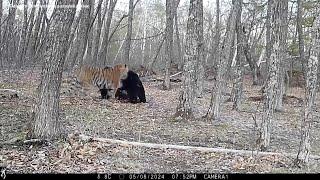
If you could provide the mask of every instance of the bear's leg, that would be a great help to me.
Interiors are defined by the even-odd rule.
[[[137,103],[137,90],[131,89],[130,89],[127,91],[128,93],[130,103]]]
[[[140,102],[146,103],[146,100],[144,88],[145,87],[141,86],[140,85],[138,95]]]

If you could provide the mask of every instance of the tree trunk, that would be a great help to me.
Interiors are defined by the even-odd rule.
[[[44,0],[42,0],[40,1],[42,8],[42,16],[40,32],[39,32],[37,40],[35,46],[35,52],[34,56],[35,62],[38,58],[39,60],[39,56],[42,52],[42,44],[44,44],[45,40],[45,35],[47,31],[49,25],[48,24],[47,14],[47,10],[46,6],[48,5],[48,2]],[[68,50],[69,46],[69,44],[67,48]]]
[[[2,14],[3,10],[2,5],[3,5],[3,1],[0,1],[0,68],[3,68],[3,64],[2,53],[3,40],[2,39],[2,18],[3,12]]]
[[[263,108],[264,112],[262,116],[262,121],[261,125],[260,136],[258,140],[261,150],[264,151],[269,147],[270,141],[270,134],[275,110],[282,105],[283,87],[283,76],[281,72],[281,67],[281,62],[285,56],[284,51],[286,42],[284,38],[285,37],[284,33],[286,33],[283,26],[285,25],[286,20],[284,14],[287,9],[287,1],[278,1],[268,0],[268,9],[267,20],[271,18],[272,14],[272,26],[267,26],[267,32],[272,33],[269,41],[269,34],[267,34],[267,41],[271,42],[270,47],[268,44],[267,48],[272,48],[271,50],[266,48],[267,55],[271,52],[270,60],[268,70],[268,77],[266,86],[266,90],[264,96],[264,106]]]
[[[125,44],[124,50],[123,61],[127,63],[127,65],[130,61],[130,53],[131,45],[132,29],[133,13],[134,8],[133,4],[134,6],[134,0],[129,0],[129,8],[128,17],[127,32],[125,42],[124,46]]]
[[[102,16],[101,14],[102,4],[103,0],[100,0],[97,9],[97,23],[96,32],[94,38],[94,42],[92,52],[92,62],[95,66],[97,63],[97,58],[100,42],[101,31],[103,23],[103,18],[101,17],[105,17],[106,9],[103,14]],[[106,0],[106,5],[105,9],[109,8],[108,7],[108,4],[109,0]]]
[[[204,76],[204,48],[203,29],[203,0],[199,0],[200,2],[198,3],[197,10],[197,15],[198,19],[195,24],[197,28],[197,37],[198,45],[197,56],[195,77],[196,77],[196,86],[195,93],[196,97],[202,97],[203,90]]]
[[[92,62],[92,55],[93,39],[93,24],[95,19],[94,18],[94,0],[91,2],[90,3],[90,8],[89,21],[89,25],[87,33],[87,46],[84,59],[84,64],[91,64]]]
[[[224,90],[224,84],[226,80],[226,71],[229,59],[230,59],[232,40],[232,34],[235,33],[236,21],[236,15],[240,13],[237,12],[241,9],[239,7],[240,5],[240,1],[233,1],[233,5],[229,16],[229,21],[223,44],[219,50],[221,56],[217,56],[218,60],[218,64],[217,75],[215,79],[214,85],[214,89],[212,92],[212,94],[210,106],[206,115],[205,118],[212,120],[218,119],[220,118],[222,91],[223,88]]]
[[[165,90],[169,90],[170,88],[170,73],[169,68],[170,70],[171,63],[173,60],[173,14],[174,2],[171,0],[166,0],[166,29],[165,34],[166,38],[165,43],[166,41],[165,48],[165,75],[163,83],[163,89]]]
[[[147,71],[153,71],[153,67],[156,60],[161,50],[163,44],[165,40],[165,36],[163,37],[161,37],[161,39],[160,43],[157,48],[156,51],[155,55],[154,56],[150,62],[147,69],[149,70]]]
[[[213,67],[217,67],[219,62],[218,63],[218,59],[220,54],[220,49],[219,47],[221,34],[220,36],[220,1],[218,0],[216,0],[216,16],[215,29],[215,33],[213,45],[211,52],[213,64]],[[216,71],[214,72],[217,72],[217,68]]]
[[[201,61],[200,52],[200,48],[202,45],[201,37],[203,30],[199,24],[201,24],[202,18],[202,14],[203,0],[190,0],[189,12],[188,16],[187,25],[187,30],[185,48],[185,53],[184,58],[185,63],[183,71],[184,76],[183,81],[182,89],[179,96],[179,103],[176,110],[175,117],[180,117],[183,119],[190,119],[194,118],[193,109],[194,94],[196,90],[196,65]]]
[[[36,16],[35,22],[31,24],[34,24],[34,29],[32,32],[32,28],[29,27],[29,31],[28,34],[29,38],[28,39],[27,56],[29,60],[34,62],[37,45],[39,43],[40,39],[40,33],[41,22],[44,15],[43,10],[45,8],[42,7],[38,8],[38,12]],[[42,0],[39,1],[40,5],[44,5],[43,4]]]
[[[304,75],[304,77],[306,77],[305,75],[306,71],[305,66],[306,62],[305,64],[306,59],[305,58],[304,41],[304,36],[302,24],[303,18],[303,0],[297,0],[297,29],[299,45],[299,49],[300,59],[302,67],[302,71]]]
[[[313,120],[314,108],[314,103],[316,95],[317,81],[317,76],[319,63],[320,47],[320,34],[319,30],[320,26],[320,19],[318,16],[316,21],[314,21],[313,28],[313,33],[316,37],[312,37],[313,41],[309,59],[308,60],[307,69],[305,97],[304,112],[303,111],[304,116],[302,117],[301,138],[300,142],[299,151],[295,163],[300,166],[308,163],[311,149],[310,138],[310,131]],[[303,42],[299,42],[299,47],[303,47]],[[302,50],[298,51],[303,54]],[[302,58],[301,53],[299,58]]]
[[[174,19],[175,32],[176,36],[176,40],[178,55],[177,60],[179,65],[179,69],[182,69],[182,66],[180,65],[183,65],[182,58],[182,51],[180,37],[178,22],[178,20],[177,9],[180,2],[180,0],[175,0],[175,5],[173,13]]]
[[[68,39],[72,22],[76,11],[77,0],[71,0],[67,1],[61,0],[57,0],[51,19],[51,24],[48,30],[45,43],[45,51],[42,57],[44,63],[43,65],[41,82],[38,88],[38,95],[37,104],[34,110],[34,124],[32,133],[32,137],[40,139],[53,139],[60,136],[62,128],[59,122],[59,102],[61,81],[64,61],[67,51],[66,47],[68,43]],[[59,8],[59,6],[74,6],[74,8]]]
[[[79,16],[80,16],[80,20],[79,25],[77,36],[75,42],[75,47],[71,53],[70,57],[71,59],[72,64],[71,68],[73,69],[79,67],[77,66],[82,65],[83,59],[83,55],[84,55],[87,43],[87,40],[90,23],[90,15],[91,7],[93,4],[93,0],[83,0],[82,3],[83,8],[82,6]]]
[[[144,2],[144,8],[143,6],[144,10],[143,29],[142,51],[142,58],[141,63],[143,66],[144,62],[148,59],[147,47],[146,49],[147,45],[147,38],[146,40],[147,35],[147,31],[148,15],[148,6],[147,2]]]
[[[109,40],[110,27],[112,19],[115,6],[117,2],[117,0],[110,0],[107,16],[106,23],[105,21],[104,31],[105,31],[101,45],[99,49],[98,55],[98,59],[97,60],[99,63],[100,64],[104,66],[106,65],[106,60],[108,48]]]
[[[95,18],[93,12],[94,14],[94,4],[94,0],[93,1],[93,2],[90,2],[91,5],[90,6],[89,23],[87,39],[87,48],[85,52],[85,55],[83,64],[91,64],[92,62],[92,53],[93,37],[93,24],[95,19],[93,18]]]
[[[233,109],[238,110],[242,99],[243,85],[244,65],[243,60],[244,62],[243,49],[244,40],[243,35],[243,30],[244,30],[241,22],[242,6],[242,0],[238,0],[240,1],[239,10],[237,15],[236,26],[236,33],[237,37],[236,44],[237,44],[236,49],[236,68],[234,80],[233,84],[232,97],[231,96],[233,103]]]
[[[3,53],[3,59],[4,59],[9,63],[15,62],[17,52],[15,46],[14,41],[15,41],[13,33],[14,26],[16,13],[17,7],[19,3],[19,0],[12,0],[11,2],[10,0],[10,5],[8,14],[6,22],[6,26],[5,26],[3,34],[3,38],[2,40],[4,44],[3,50],[0,52]]]
[[[31,11],[28,21],[28,26],[26,34],[26,40],[25,45],[26,47],[24,49],[25,52],[24,52],[26,56],[25,55],[25,60],[27,60],[28,62],[32,59],[31,58],[29,55],[29,49],[31,48],[30,41],[32,41],[31,38],[32,33],[35,23],[36,20],[34,19],[35,15],[36,6],[37,2],[37,0],[33,0],[32,7],[31,6]],[[39,12],[41,12],[40,10],[39,8]]]
[[[259,67],[257,65],[252,56],[252,54],[250,50],[249,43],[249,35],[247,35],[245,39],[243,50],[244,50],[244,54],[249,65],[251,70],[251,72],[253,79],[253,85],[257,85],[259,84],[259,80],[258,77],[260,73]]]
[[[19,46],[17,54],[17,64],[16,64],[19,68],[23,66],[24,62],[23,62],[25,57],[26,41],[26,36],[28,25],[28,1],[26,0],[24,0],[24,15],[22,31],[21,30]]]
[[[284,81],[285,73],[284,60],[286,59],[287,55],[287,41],[288,25],[287,21],[288,11],[288,0],[281,0],[283,1],[279,1],[279,11],[275,12],[280,13],[278,18],[279,23],[279,39],[280,51],[277,55],[278,60],[279,58],[278,73],[278,86],[276,96],[276,110],[279,111],[283,111],[283,96],[285,92],[285,86]]]

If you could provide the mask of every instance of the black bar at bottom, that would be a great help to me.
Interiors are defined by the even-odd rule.
[[[148,174],[150,173],[144,174],[107,174],[109,173],[103,174],[13,174],[9,173],[7,174],[1,173],[0,180],[3,179],[11,180],[12,179],[42,179],[47,180],[45,179],[51,178],[59,180],[62,178],[69,179],[86,179],[109,180],[117,179],[122,180],[163,180],[167,179],[178,180],[182,179],[191,180],[199,179],[210,180],[220,180],[245,179],[257,179],[259,180],[264,178],[272,180],[272,178],[299,178],[318,179],[320,178],[320,174],[230,174],[208,173],[178,173],[168,174],[162,173]]]

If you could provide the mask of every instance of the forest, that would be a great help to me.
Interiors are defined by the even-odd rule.
[[[320,0],[67,0],[0,0],[0,174],[33,173],[251,173],[320,173],[320,98],[318,94],[320,83]]]

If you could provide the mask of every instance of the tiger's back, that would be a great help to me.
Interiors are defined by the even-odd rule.
[[[86,87],[91,85],[96,86],[101,90],[102,89],[111,89],[115,90],[121,86],[120,81],[122,80],[120,79],[125,79],[127,75],[129,70],[127,65],[125,64],[118,64],[113,67],[107,68],[101,68],[86,66],[81,67],[79,71],[77,73],[78,80],[81,85]]]

